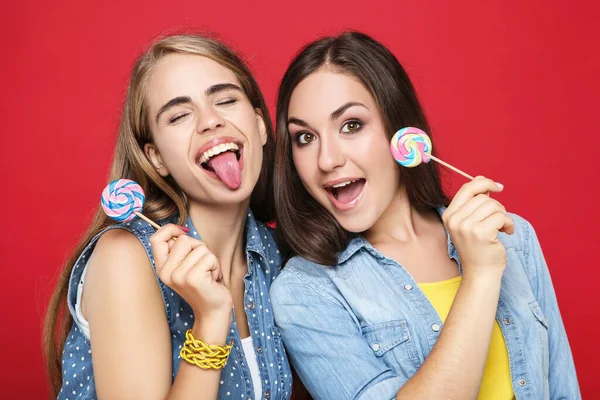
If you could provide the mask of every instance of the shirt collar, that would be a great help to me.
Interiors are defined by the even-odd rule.
[[[246,220],[246,251],[251,251],[263,257],[264,261],[268,259],[265,253],[265,247],[269,236],[268,235],[267,229],[262,222],[256,220],[251,209],[248,209],[248,212]]]

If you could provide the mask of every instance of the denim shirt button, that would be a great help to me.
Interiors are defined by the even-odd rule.
[[[431,327],[434,332],[438,332],[440,329],[440,325],[436,323],[434,323]]]
[[[373,351],[377,352],[380,348],[380,345],[378,343],[374,343],[371,347]]]
[[[263,352],[263,348],[260,346],[259,345],[256,349],[256,350],[258,353],[262,353]]]
[[[268,391],[265,391],[264,395],[265,399],[268,399],[266,400],[270,399],[271,395],[270,391],[266,390]]]
[[[526,384],[527,383],[526,380],[522,379],[521,378],[518,382],[519,386],[524,387]]]
[[[405,284],[407,285],[404,285],[404,289],[408,291],[412,290],[413,288],[413,286],[409,284]]]
[[[255,305],[254,302],[249,302],[247,305],[247,306],[250,310],[254,310],[255,309]]]
[[[503,320],[503,321],[505,325],[509,325],[511,321],[510,320],[509,318],[505,317]]]

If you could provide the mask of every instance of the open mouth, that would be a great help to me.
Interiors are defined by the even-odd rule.
[[[355,179],[350,179],[336,183],[336,184],[323,186],[327,192],[330,199],[336,208],[342,211],[346,211],[354,208],[358,203],[362,197],[364,192],[364,188],[366,181],[364,178],[359,178]]]
[[[243,147],[239,144],[232,141],[217,144],[199,153],[195,163],[202,168],[208,175],[223,182],[229,189],[234,190],[240,187],[242,181],[241,174],[243,166]]]

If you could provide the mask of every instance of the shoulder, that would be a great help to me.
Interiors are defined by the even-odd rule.
[[[537,293],[540,276],[547,272],[547,268],[543,253],[534,228],[530,222],[523,218],[515,214],[509,213],[515,224],[515,231],[513,235],[500,234],[499,238],[505,246],[507,250],[507,268],[507,272],[522,270],[525,274],[531,288]],[[521,276],[513,273],[509,276]],[[521,267],[516,269],[514,267]]]
[[[515,225],[515,232],[511,235],[503,233],[499,234],[499,239],[507,249],[512,248],[527,255],[529,251],[530,243],[532,238],[532,234],[535,235],[532,225],[524,218],[514,213],[508,213]]]
[[[306,282],[312,286],[320,286],[329,283],[332,279],[331,277],[340,266],[330,266],[319,264],[300,256],[295,256],[288,260],[283,269],[282,274],[294,276],[298,279]]]
[[[137,235],[124,227],[117,226],[102,233],[98,239],[94,249],[93,256],[94,260],[100,261],[103,260],[125,264],[132,261],[144,261],[149,262],[144,246]]]
[[[128,297],[138,295],[137,291],[147,294],[156,290],[157,286],[152,264],[144,245],[136,235],[123,228],[112,228],[102,233],[97,242],[90,256],[86,274],[84,295],[86,303],[95,298],[101,298],[107,295],[116,295]]]
[[[299,256],[296,256],[287,261],[281,272],[272,284],[270,293],[271,293],[272,302],[287,298],[300,298],[306,295],[315,294],[328,298],[332,297],[329,292],[332,286],[332,280],[331,275],[335,267],[321,265]]]

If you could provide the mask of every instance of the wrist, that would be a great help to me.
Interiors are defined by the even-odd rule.
[[[192,332],[195,338],[203,341],[208,345],[224,345],[226,341],[231,322],[231,309],[227,312],[215,312],[203,315],[197,314],[195,322],[192,327]]]
[[[462,282],[472,282],[478,285],[491,285],[500,284],[505,268],[497,267],[487,267],[465,268],[463,265],[463,275]]]

